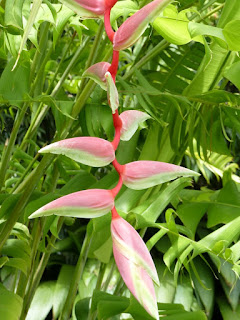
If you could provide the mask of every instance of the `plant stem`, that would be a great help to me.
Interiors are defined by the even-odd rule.
[[[4,225],[4,226],[0,235],[0,253],[5,242],[8,238],[10,234],[12,229],[20,216],[32,193],[38,183],[41,179],[43,174],[48,166],[52,163],[54,156],[50,154],[44,156],[41,162],[34,173],[34,174],[31,178],[31,182],[27,185],[25,190],[12,211],[12,213]]]
[[[76,266],[74,272],[73,276],[69,290],[66,302],[65,302],[63,310],[59,320],[69,320],[72,308],[77,291],[78,285],[83,273],[84,267],[86,262],[89,249],[91,244],[92,237],[93,236],[88,234],[88,232],[87,232],[84,240],[79,258]]]
[[[41,260],[36,271],[32,280],[29,286],[24,302],[21,315],[20,320],[24,320],[26,317],[35,292],[39,284],[42,277],[44,271],[46,267],[53,248],[54,243],[58,239],[53,235],[52,235],[48,244],[46,250],[42,256]],[[60,217],[59,221],[58,222],[58,233],[61,229],[64,221],[64,217]]]
[[[113,42],[113,38],[115,33],[111,26],[110,20],[110,16],[111,8],[109,9],[107,9],[104,16],[104,22],[105,30],[110,41]]]
[[[89,68],[91,65],[95,63],[98,53],[104,28],[104,26],[103,22],[100,22],[98,30],[96,35],[92,46],[90,51],[88,59],[85,66],[85,70]],[[81,93],[87,82],[87,80],[83,78],[82,77],[81,83],[79,88],[79,92],[77,96],[77,100],[79,97],[79,96]]]
[[[11,134],[5,152],[4,152],[1,164],[0,175],[0,190],[1,190],[4,184],[7,167],[8,167],[10,159],[15,143],[17,137],[18,131],[25,116],[26,112],[28,108],[28,104],[26,103],[24,103],[21,109],[21,110],[18,111],[16,117]]]
[[[49,105],[45,105],[45,107],[41,102],[33,120],[30,125],[29,129],[28,129],[22,142],[20,146],[23,149],[27,142],[34,134],[38,128],[44,118],[50,107]],[[75,53],[72,59],[68,65],[64,72],[51,94],[51,97],[55,97],[59,92],[61,89],[63,83],[67,77],[70,71],[78,60],[79,56],[82,52],[89,40],[89,38],[86,38],[82,46],[79,47]],[[63,59],[65,59],[65,54],[64,54],[60,63],[60,64],[63,63]],[[54,75],[55,79],[56,75]]]
[[[169,44],[166,40],[162,40],[160,43],[153,48],[141,59],[134,65],[131,68],[123,77],[122,79],[125,80],[132,76],[135,71],[136,70],[140,68],[148,62],[154,57],[169,46]]]

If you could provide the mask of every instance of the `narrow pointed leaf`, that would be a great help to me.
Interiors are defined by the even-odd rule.
[[[110,190],[98,189],[90,189],[69,194],[53,201],[46,205],[42,207],[29,216],[29,219],[45,216],[53,215],[74,217],[83,218],[93,218],[101,216],[106,214],[113,208],[114,204],[114,198]]]
[[[156,270],[150,254],[145,244],[140,236],[132,226],[119,216],[117,218],[113,218],[111,225],[111,229],[113,244],[113,251],[115,260],[120,273],[125,283],[129,289],[142,306],[146,309],[148,313],[158,320],[158,312],[156,298],[152,278],[158,283],[158,278]]]
[[[180,166],[175,165],[167,163],[155,161],[137,161],[125,164],[122,174],[123,183],[128,187],[132,189],[139,190],[151,187],[165,182],[170,181],[182,176],[186,177],[191,176],[199,176],[199,174],[193,171]]]
[[[108,101],[110,106],[112,110],[112,113],[115,114],[115,112],[118,108],[119,104],[118,93],[116,86],[114,82],[111,74],[109,73],[111,72],[106,72],[105,76],[107,83],[107,87]]]
[[[114,50],[119,51],[127,48],[134,44],[143,33],[147,27],[149,23],[153,21],[160,13],[164,8],[167,5],[172,1],[170,0],[156,0],[151,2],[142,8],[125,21],[120,27],[115,34],[113,41],[113,46]]]
[[[49,145],[39,150],[40,153],[48,153],[59,154],[64,155],[74,160],[87,165],[97,167],[106,166],[114,160],[115,156],[114,150],[110,142],[106,140],[100,138],[92,137],[79,137],[75,138],[71,138],[59,141]]]
[[[90,78],[100,85],[102,89],[107,90],[106,80],[105,75],[111,65],[110,63],[106,62],[100,62],[95,64],[90,67],[83,73],[83,77],[88,77]]]
[[[120,114],[120,117],[122,121],[121,137],[120,138],[121,140],[126,141],[130,140],[131,138],[137,130],[140,125],[146,120],[152,117],[149,116],[149,115],[143,112],[135,110],[129,110]]]

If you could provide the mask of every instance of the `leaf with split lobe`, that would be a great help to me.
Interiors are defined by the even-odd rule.
[[[146,120],[152,117],[149,116],[149,115],[143,112],[135,110],[127,110],[129,111],[125,111],[119,115],[122,121],[121,135],[120,139],[124,141],[127,141],[131,139],[131,138],[137,130],[140,125]]]
[[[100,85],[102,89],[107,90],[106,80],[105,75],[111,65],[110,63],[106,62],[100,62],[95,64],[90,67],[83,73],[83,77],[88,77],[90,78]]]
[[[101,216],[106,214],[111,211],[114,205],[114,198],[111,190],[97,189],[89,189],[69,194],[53,201],[42,207],[29,216],[29,219],[45,216],[53,215],[74,217],[83,218],[93,218]]]
[[[123,50],[129,47],[134,44],[143,33],[147,27],[149,23],[153,21],[160,13],[164,8],[166,6],[172,1],[170,0],[156,0],[151,2],[142,8],[125,21],[116,32],[113,39],[113,49],[117,51]]]
[[[123,168],[122,174],[123,183],[128,187],[132,189],[139,190],[147,188],[169,181],[173,180],[179,177],[199,176],[199,174],[193,171],[177,165],[162,162],[154,161],[136,161],[126,164]]]
[[[99,138],[95,137],[79,137],[75,138],[71,138],[59,141],[49,145],[39,150],[40,153],[48,153],[59,154],[64,155],[74,160],[89,166],[98,167],[105,166],[111,163],[115,158],[115,154],[114,149],[112,145],[109,141]]]

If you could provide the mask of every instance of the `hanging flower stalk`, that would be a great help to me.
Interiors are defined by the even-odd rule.
[[[82,137],[72,138],[53,143],[41,149],[39,153],[48,153],[61,154],[86,165],[98,167],[112,163],[119,175],[119,180],[115,188],[110,190],[98,189],[84,190],[67,195],[53,201],[34,212],[29,218],[34,218],[53,214],[58,215],[85,218],[93,218],[107,214],[111,211],[112,215],[111,230],[113,245],[113,253],[119,271],[125,283],[131,292],[148,313],[156,319],[159,319],[156,297],[153,283],[159,284],[157,273],[152,259],[149,252],[142,239],[134,228],[118,214],[114,205],[114,200],[123,184],[132,189],[144,189],[172,180],[181,176],[193,176],[198,174],[185,168],[171,164],[154,161],[136,161],[123,165],[119,164],[115,157],[115,152],[121,140],[127,141],[132,137],[139,125],[150,117],[145,113],[134,110],[126,111],[119,115],[118,110],[119,102],[117,89],[115,83],[119,60],[119,51],[131,46],[141,35],[149,24],[171,0],[154,0],[126,20],[115,33],[112,28],[110,22],[110,10],[118,0],[76,0],[77,3],[85,9],[95,14],[104,16],[105,28],[107,34],[113,45],[113,54],[112,63],[104,62],[97,63],[86,70],[83,76],[92,78],[107,92],[108,102],[112,111],[113,123],[115,130],[114,140],[110,142],[96,137]]]

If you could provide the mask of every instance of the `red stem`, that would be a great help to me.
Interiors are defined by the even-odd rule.
[[[122,122],[119,116],[118,111],[117,109],[116,112],[112,115],[113,117],[113,123],[115,130],[115,134],[114,139],[112,143],[114,150],[116,150],[119,144],[120,140],[120,133],[122,126]],[[104,20],[105,30],[110,41],[113,42],[114,35],[115,33],[111,26],[110,17],[111,8],[110,8],[105,11]],[[114,167],[119,174],[119,180],[117,184],[112,190],[113,195],[115,198],[121,188],[123,183],[121,175],[122,171],[123,173],[124,166],[120,165],[117,161],[116,159],[112,162]],[[112,62],[111,65],[108,70],[110,72],[115,84],[118,67],[119,61],[119,51],[117,51],[113,50]],[[112,217],[114,218],[119,217],[119,216],[114,206],[112,210]]]
[[[110,8],[106,10],[104,16],[104,20],[105,30],[110,41],[113,42],[113,38],[115,33],[113,29],[112,28],[110,21],[110,14],[111,8]]]
[[[122,122],[120,116],[119,118],[118,110],[116,110],[115,114],[112,115],[113,119],[114,129],[115,127],[115,132],[114,141],[113,139],[112,143],[114,150],[116,150],[119,144],[120,140],[120,134],[122,126]]]
[[[124,165],[119,164],[117,160],[115,158],[112,163],[114,167],[119,174],[120,176],[122,174],[124,169]]]
[[[112,219],[116,219],[120,218],[119,214],[117,212],[115,207],[111,210],[112,214]]]
[[[111,190],[114,197],[115,198],[119,192],[121,188],[123,183],[122,178],[123,177],[119,176],[119,180],[116,186]]]
[[[119,51],[117,51],[113,50],[113,54],[112,61],[111,65],[108,70],[111,74],[114,81],[115,82],[116,77],[118,68],[119,58]]]

